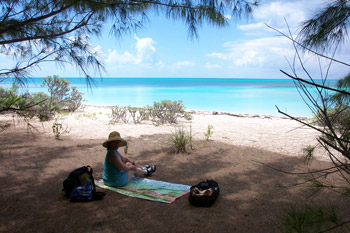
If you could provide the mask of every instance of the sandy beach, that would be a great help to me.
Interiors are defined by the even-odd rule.
[[[304,180],[302,176],[288,175],[269,168],[261,163],[291,172],[307,171],[307,167],[302,159],[303,149],[310,145],[316,145],[317,132],[289,119],[273,116],[236,115],[208,112],[194,112],[192,121],[182,120],[176,125],[169,124],[156,126],[146,120],[140,124],[124,123],[110,124],[111,108],[99,106],[86,106],[72,114],[59,116],[56,121],[62,124],[65,130],[57,141],[51,129],[53,121],[47,122],[31,121],[33,129],[29,131],[25,124],[10,115],[0,115],[0,123],[10,125],[7,129],[0,133],[0,149],[1,209],[0,232],[279,232],[276,227],[279,217],[290,203],[302,203],[308,201],[319,203],[332,202],[340,216],[348,216],[350,212],[341,207],[348,203],[334,194],[323,193],[307,200],[306,198],[310,192],[308,185],[293,185]],[[84,203],[71,203],[62,194],[62,183],[70,171],[85,164],[94,167],[94,178],[101,178],[103,170],[103,163],[106,151],[101,144],[113,130],[119,131],[122,137],[129,141],[128,156],[140,164],[152,163],[157,164],[158,169],[151,178],[164,181],[193,185],[205,179],[215,179],[219,184],[222,193],[214,206],[207,208],[197,208],[190,205],[186,195],[171,204],[165,204],[133,198],[102,189],[107,194],[103,200]],[[182,127],[193,133],[193,147],[186,153],[176,154],[170,136],[177,127]],[[320,168],[330,166],[323,150],[317,148],[315,152],[315,159],[310,166]],[[213,134],[207,142],[204,135],[209,125],[213,127]]]

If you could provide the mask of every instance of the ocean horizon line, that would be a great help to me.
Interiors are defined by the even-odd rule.
[[[159,79],[178,80],[217,80],[215,81],[222,80],[245,81],[250,81],[248,80],[255,81],[294,81],[294,79],[286,77],[287,78],[225,78],[205,77],[87,77],[74,77],[62,76],[58,76],[59,78],[70,79],[126,79],[131,79],[135,80],[139,79],[143,79],[155,80]],[[319,81],[337,81],[340,79],[334,79],[330,78],[325,80],[321,79],[314,79],[312,80]],[[42,79],[48,77],[48,76],[44,77],[27,77],[30,79]],[[13,79],[15,77],[9,77],[9,79]],[[309,79],[304,79],[307,80]]]

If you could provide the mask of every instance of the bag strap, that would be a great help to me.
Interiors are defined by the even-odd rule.
[[[91,180],[93,187],[93,192],[97,191],[96,190],[94,179],[92,175],[93,174],[93,170],[91,166],[87,165],[89,166],[84,166],[84,168],[86,168],[88,174]]]

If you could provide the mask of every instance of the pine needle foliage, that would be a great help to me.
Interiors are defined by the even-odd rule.
[[[300,32],[300,38],[302,43],[305,47],[323,50],[329,50],[334,46],[336,47],[347,39],[348,39],[348,32],[350,12],[350,2],[347,0],[334,0],[330,1],[325,1],[326,5],[322,7],[317,9],[317,13],[310,19],[305,21],[302,25],[302,29]]]
[[[32,70],[40,67],[39,65],[45,62],[54,62],[61,65],[71,64],[76,66],[79,71],[90,80],[91,72],[101,73],[105,69],[98,53],[92,46],[89,39],[93,36],[101,36],[107,25],[111,25],[110,34],[119,37],[134,32],[143,27],[148,20],[148,13],[162,13],[165,17],[176,20],[182,20],[188,27],[190,37],[198,36],[198,28],[206,22],[220,28],[229,24],[226,15],[232,15],[238,18],[242,16],[251,16],[253,10],[259,3],[255,0],[230,0],[226,1],[206,0],[132,0],[48,0],[2,0],[0,4],[0,53],[16,60],[14,67],[1,67],[0,72],[0,78],[15,77],[19,83],[23,84]]]

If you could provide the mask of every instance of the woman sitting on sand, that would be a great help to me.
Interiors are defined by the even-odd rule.
[[[138,167],[134,162],[123,156],[118,152],[118,148],[122,147],[127,145],[127,142],[123,139],[121,137],[119,133],[114,131],[109,134],[109,138],[103,143],[103,147],[107,148],[107,153],[105,158],[103,176],[103,180],[105,185],[117,187],[124,186],[126,185],[133,175],[138,176],[148,176],[152,174],[156,169],[155,165],[152,166],[148,165],[142,168]]]

